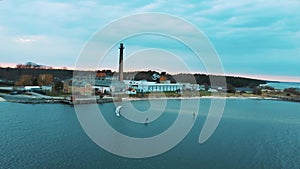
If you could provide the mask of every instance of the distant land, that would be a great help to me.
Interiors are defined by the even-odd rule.
[[[72,94],[70,91],[70,82],[75,80],[75,84],[77,92],[83,92],[84,96],[92,95],[95,96],[100,96],[96,103],[112,102],[111,96],[119,99],[128,95],[128,91],[131,98],[149,98],[149,93],[140,92],[140,85],[130,85],[134,82],[142,82],[139,80],[145,80],[145,82],[158,85],[171,84],[180,84],[186,87],[179,90],[184,90],[184,93],[179,93],[180,91],[167,92],[163,91],[164,95],[158,92],[151,93],[151,97],[172,97],[176,98],[181,96],[188,97],[196,97],[211,96],[213,92],[217,95],[226,93],[226,97],[231,97],[262,98],[260,99],[268,98],[287,101],[300,102],[300,88],[298,83],[292,84],[243,77],[233,76],[225,76],[227,85],[217,84],[211,85],[210,78],[221,77],[220,75],[210,75],[197,73],[193,74],[186,73],[172,74],[165,72],[159,72],[151,70],[147,71],[123,72],[124,81],[118,83],[121,88],[113,89],[120,91],[127,85],[126,91],[124,91],[124,95],[120,94],[117,96],[111,92],[113,88],[107,87],[112,81],[118,79],[119,73],[111,70],[102,70],[88,71],[80,70],[56,69],[50,67],[30,66],[31,67],[0,68],[0,85],[2,92],[1,97],[8,101],[24,103],[53,103],[60,102],[72,104],[74,100],[70,99]],[[39,87],[38,89],[31,89],[27,92],[26,86],[34,88]],[[199,87],[196,91],[191,84],[195,84]],[[86,86],[95,85],[95,90]],[[77,78],[72,78],[75,72]],[[102,99],[105,95],[110,98]],[[92,84],[95,79],[98,83]],[[154,75],[160,78],[153,78]],[[282,86],[279,89],[276,85]],[[33,98],[28,100],[28,97]],[[37,96],[41,99],[36,99]],[[78,80],[78,75],[80,75]]]
[[[72,78],[74,70],[58,69],[45,69],[39,68],[35,69],[31,68],[0,68],[0,78],[1,80],[0,85],[4,83],[7,85],[9,84],[13,86],[15,82],[19,80],[22,75],[30,75],[37,79],[40,74],[52,74],[54,78],[54,81],[59,81]],[[151,77],[153,73],[161,74],[162,73],[173,83],[178,82],[189,83],[193,83],[196,79],[196,83],[210,85],[209,76],[205,74],[190,74],[184,73],[172,75],[165,72],[147,71],[140,71],[135,72],[124,72],[124,79],[131,80],[131,79],[138,80],[142,80],[153,81]],[[230,84],[235,87],[242,87],[252,85],[257,86],[260,84],[266,84],[268,81],[249,78],[241,77],[225,76],[226,78],[227,84]],[[105,72],[109,76],[113,76],[117,74],[117,72],[113,72],[110,70],[98,70],[98,72]],[[93,71],[79,71],[83,74],[85,73],[87,74],[96,73],[97,71],[91,72]],[[211,76],[217,76],[215,75],[210,75]]]

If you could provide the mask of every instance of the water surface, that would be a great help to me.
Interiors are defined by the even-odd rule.
[[[120,157],[105,151],[90,140],[81,127],[78,121],[73,107],[60,104],[40,104],[36,105],[0,102],[0,168],[83,168],[136,169],[147,168],[160,169],[171,168],[175,169],[224,168],[232,169],[237,168],[300,168],[300,104],[280,101],[264,100],[232,99],[228,99],[223,117],[216,131],[210,139],[203,144],[198,144],[198,138],[210,105],[210,99],[201,99],[199,115],[193,128],[184,140],[174,148],[167,152],[158,156],[144,159],[132,159]],[[169,100],[165,112],[156,120],[147,125],[131,122],[124,118],[116,118],[114,111],[115,105],[110,103],[99,105],[100,110],[113,128],[127,135],[137,137],[147,137],[156,135],[162,132],[172,125],[177,116],[177,111],[180,106],[180,100]],[[131,103],[139,110],[145,110],[149,108],[149,101],[136,101]],[[190,100],[191,107],[200,100]]]

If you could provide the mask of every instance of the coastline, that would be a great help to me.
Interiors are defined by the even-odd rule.
[[[209,96],[190,96],[168,97],[118,97],[112,98],[114,97],[109,97],[101,99],[95,99],[95,97],[79,99],[75,102],[76,101],[72,102],[69,97],[54,97],[48,96],[42,97],[23,95],[12,95],[0,93],[0,102],[10,102],[26,104],[47,104],[52,103],[67,104],[71,105],[76,104],[88,104],[92,103],[96,104],[107,103],[117,101],[139,101],[152,100],[173,99],[178,99],[176,100],[185,99],[243,99],[264,100],[270,100],[283,101],[296,102],[300,103],[300,98],[295,98],[268,96],[257,96],[259,95],[251,96],[242,96],[244,95],[238,96],[234,95],[228,96],[217,95]]]
[[[158,97],[140,98],[135,98],[131,97],[122,98],[122,101],[135,101],[152,100],[156,100],[169,99],[173,99],[177,100],[182,99],[247,99],[264,100],[279,100],[281,99],[270,97],[258,97],[260,96],[254,97],[248,97],[240,96],[242,97],[234,96],[193,96],[191,97],[184,96],[180,97]]]
[[[52,103],[65,104],[71,105],[78,104],[99,104],[104,103],[117,101],[121,101],[120,98],[106,97],[99,99],[99,98],[95,96],[91,97],[87,97],[77,98],[72,100],[72,96],[68,96],[62,97],[64,96],[58,96],[56,97],[38,94],[28,95],[12,95],[8,94],[0,93],[0,102],[9,102],[27,104],[54,104]]]
[[[22,95],[13,95],[0,93],[0,101],[3,102],[12,102],[16,103],[33,104],[50,103],[60,103],[66,98],[62,97],[58,97],[44,96],[40,96]]]

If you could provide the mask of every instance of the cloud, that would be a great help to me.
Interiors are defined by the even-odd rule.
[[[27,36],[17,37],[12,40],[18,43],[27,43],[40,42],[45,38],[42,36],[30,35],[32,36],[28,35],[30,36]]]
[[[29,60],[33,61],[37,60],[51,64],[57,64],[73,66],[79,51],[86,41],[98,30],[116,19],[136,13],[149,12],[163,12],[184,18],[196,26],[207,35],[218,51],[226,69],[233,73],[237,72],[247,74],[254,70],[261,74],[265,73],[269,75],[281,74],[281,71],[271,64],[283,63],[286,75],[300,76],[298,69],[294,65],[299,64],[300,28],[300,1],[296,0],[283,1],[267,0],[248,0],[236,1],[232,0],[200,1],[192,1],[176,0],[171,3],[163,0],[141,1],[136,0],[119,2],[111,1],[98,1],[94,0],[82,1],[68,0],[62,1],[36,0],[26,2],[18,1],[1,1],[0,8],[0,50],[1,62],[25,62]],[[170,33],[179,31],[187,37],[193,38],[193,31],[181,27],[176,23],[161,20],[161,28],[168,28]],[[138,20],[125,24],[132,29],[149,26],[152,20],[158,18],[147,18],[143,20]],[[105,43],[110,43],[109,39],[118,36],[118,31],[124,31],[121,27],[116,30],[112,30],[112,34],[107,34]],[[152,44],[168,50],[175,46],[166,44],[163,40]],[[129,44],[138,49],[142,49],[146,46],[140,38],[139,42]],[[181,50],[183,56],[185,51]]]
[[[160,7],[162,3],[159,1],[151,3],[150,3],[144,6],[138,8],[134,10],[134,14],[135,13],[147,12],[155,10],[159,7]]]
[[[4,36],[2,34],[0,44],[1,58],[0,63],[24,63],[30,61],[36,62],[42,64],[52,66],[62,66],[60,67],[66,66],[73,67],[76,57],[78,54],[82,45],[79,41],[58,37],[43,35],[30,35],[16,36],[12,38],[12,35]]]

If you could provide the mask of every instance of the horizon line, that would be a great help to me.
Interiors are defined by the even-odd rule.
[[[216,74],[210,74],[206,72],[166,72],[171,75],[184,74],[199,74],[210,75],[225,76],[236,77],[253,79],[267,81],[286,82],[291,82],[300,83],[300,78],[296,76],[282,76],[276,75],[256,74],[244,74],[228,73],[224,73],[224,75]],[[91,71],[106,70],[110,70],[113,72],[119,72],[111,68],[104,68],[96,70],[82,69],[75,69],[74,67],[70,67],[64,66],[60,67],[48,66],[55,70],[70,70],[75,71],[73,70],[84,71]],[[0,68],[12,68],[16,69],[16,65],[18,64],[0,64]],[[156,71],[158,70],[127,70],[129,71],[124,71],[124,73],[131,73],[141,71]],[[157,71],[159,72],[161,72],[161,71]]]

